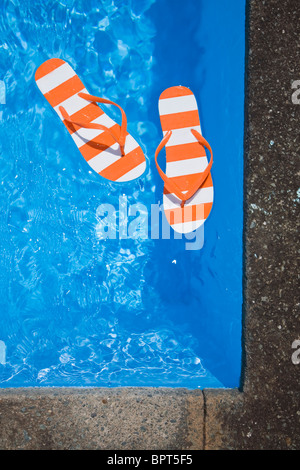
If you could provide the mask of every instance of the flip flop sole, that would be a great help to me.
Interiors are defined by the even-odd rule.
[[[175,182],[183,193],[187,192],[197,181],[207,166],[208,162],[204,148],[192,133],[190,129],[194,129],[201,134],[201,130],[197,103],[194,95],[188,87],[176,86],[166,89],[159,98],[159,112],[162,129],[164,136],[168,131],[172,131],[172,135],[166,145],[166,175]],[[199,228],[206,220],[212,208],[214,196],[213,181],[210,173],[201,187],[181,208],[181,201],[175,194],[171,193],[165,188],[163,194],[163,204],[166,217],[173,229],[179,233],[189,233]]]
[[[139,177],[144,173],[146,166],[145,156],[140,146],[130,134],[126,133],[125,155],[121,156],[120,146],[109,133],[101,130],[85,128],[66,122],[59,111],[60,105],[65,109],[73,121],[84,123],[92,123],[104,125],[117,134],[120,130],[120,126],[105,113],[96,103],[88,101],[80,97],[78,93],[88,93],[82,82],[69,64],[61,59],[54,58],[46,61],[36,70],[35,79],[38,87],[65,125],[82,155],[92,169],[105,178],[115,182],[123,182],[130,181]]]

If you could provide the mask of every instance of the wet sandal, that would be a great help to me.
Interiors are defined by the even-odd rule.
[[[53,58],[43,63],[37,70],[35,76],[37,86],[63,122],[81,153],[92,169],[105,178],[117,182],[123,182],[130,181],[139,177],[144,173],[146,166],[145,156],[141,148],[134,138],[127,131],[127,121],[125,112],[119,105],[109,100],[90,95],[77,75],[70,65],[62,59]],[[96,103],[114,105],[120,109],[122,117],[121,126],[111,119]]]
[[[206,220],[212,208],[214,194],[212,178],[210,173],[213,161],[212,149],[207,141],[202,137],[197,103],[194,95],[188,87],[176,86],[166,89],[159,98],[159,113],[164,136],[155,153],[155,160],[158,172],[164,182],[163,201],[164,212],[169,223],[176,232],[183,233],[189,233],[200,227]],[[166,170],[164,173],[158,163],[158,154],[165,147],[166,153]],[[211,156],[208,164],[205,148],[209,150]]]

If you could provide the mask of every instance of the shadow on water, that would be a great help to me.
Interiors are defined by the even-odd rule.
[[[196,37],[201,19],[201,1],[188,1],[183,5],[182,1],[177,0],[170,2],[155,2],[147,14],[155,25],[156,30],[154,55],[153,80],[150,99],[149,120],[157,126],[159,139],[162,138],[158,109],[158,99],[163,90],[171,86],[182,85],[191,88],[196,95],[199,90],[204,77],[198,74],[195,66],[201,59],[203,52]],[[174,231],[170,229],[170,239],[155,241],[151,261],[148,265],[146,280],[159,295],[162,315],[166,312],[169,319],[176,325],[188,333],[194,338],[201,337],[195,330],[201,331],[205,322],[206,313],[201,301],[203,286],[197,279],[201,270],[202,251],[193,249],[194,239],[190,242],[183,236],[181,240],[174,237]],[[158,174],[155,164],[153,155],[150,163],[152,174],[156,187],[156,202],[162,202],[163,183]],[[203,358],[212,355],[211,346],[207,340],[195,341],[196,352]],[[204,234],[201,228],[196,236],[202,241]],[[159,140],[152,145],[154,149],[158,145]],[[160,157],[162,162],[164,158],[163,150]],[[199,111],[201,116],[201,106],[199,102]],[[198,273],[195,279],[195,269]],[[194,295],[197,288],[198,294]],[[186,248],[190,243],[190,249]]]
[[[156,201],[162,202],[163,184],[158,175],[154,160],[154,151],[162,136],[158,110],[158,99],[163,90],[171,86],[181,85],[189,87],[197,97],[202,132],[214,149],[215,163],[212,171],[215,190],[215,200],[213,210],[204,228],[204,248],[199,251],[187,251],[183,240],[156,240],[147,280],[160,295],[162,310],[167,309],[174,322],[185,327],[197,340],[197,351],[205,367],[226,386],[237,386],[240,373],[241,297],[241,256],[242,196],[241,183],[242,179],[243,57],[244,6],[242,1],[238,8],[226,1],[219,6],[216,14],[216,2],[186,1],[175,0],[171,2],[155,2],[148,13],[156,28],[154,51],[153,82],[150,101],[149,118],[158,129],[159,140],[153,145],[154,149],[150,165],[156,188]],[[227,149],[228,136],[234,135],[232,148]],[[160,157],[163,163],[164,154],[163,150]],[[227,190],[229,184],[233,191]]]

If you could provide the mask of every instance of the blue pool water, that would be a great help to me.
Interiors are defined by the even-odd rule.
[[[235,387],[239,385],[241,366],[243,172],[245,1],[238,0],[3,0],[0,5],[0,249],[0,387],[41,386],[106,386]],[[158,112],[158,98],[163,89],[176,85],[189,86],[197,97],[203,134],[214,150],[213,178],[215,190],[215,204],[204,229],[204,246],[200,249],[186,249],[186,240],[145,238],[138,231],[135,238],[120,239],[118,229],[116,239],[102,239],[99,206],[108,202],[118,209],[120,200],[128,206],[139,202],[149,214],[151,206],[162,200],[162,184],[154,165],[154,152],[162,136]],[[127,112],[129,132],[141,143],[147,157],[147,171],[140,179],[124,184],[114,184],[93,173],[77,150],[67,132],[36,86],[34,72],[41,63],[51,57],[61,57],[74,67],[90,93],[117,101]],[[111,116],[118,120],[118,111],[107,109]]]

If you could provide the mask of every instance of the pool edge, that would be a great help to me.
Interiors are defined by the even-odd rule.
[[[272,4],[255,0],[247,0],[246,74],[244,200],[244,294],[243,319],[243,366],[240,390],[204,390],[205,430],[204,449],[209,450],[294,450],[300,448],[300,424],[299,407],[300,385],[299,376],[300,366],[292,362],[292,342],[300,338],[297,287],[297,166],[298,150],[294,136],[299,135],[299,107],[292,102],[292,82],[300,78],[293,61],[298,57],[297,47],[300,31],[298,19],[299,5],[293,0],[283,3],[278,0],[273,0]]]
[[[132,450],[187,449],[194,450],[203,449],[203,395],[200,390],[190,391],[183,389],[145,388],[104,388],[44,388],[4,389],[0,390],[0,414],[1,418],[0,435],[0,450],[10,450]]]

